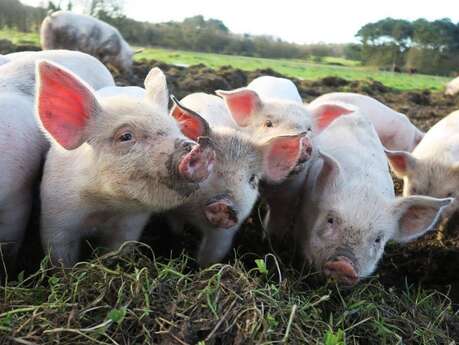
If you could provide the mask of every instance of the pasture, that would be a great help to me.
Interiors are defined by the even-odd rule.
[[[389,87],[404,91],[428,89],[434,91],[441,91],[450,79],[446,77],[417,74],[396,73],[378,70],[373,68],[359,66],[358,62],[339,58],[325,57],[321,63],[315,63],[311,60],[272,59],[194,52],[147,47],[143,51],[135,56],[136,61],[147,60],[155,60],[174,65],[187,66],[202,64],[211,68],[218,68],[224,66],[229,66],[248,71],[269,68],[285,76],[308,80],[316,80],[331,76],[338,77],[348,80],[376,80]],[[7,39],[16,44],[33,44],[38,45],[39,39],[37,33],[21,33],[9,30],[0,30],[0,39]]]
[[[260,203],[245,223],[236,241],[235,249],[224,263],[202,270],[198,270],[193,259],[199,241],[189,228],[184,237],[177,237],[169,232],[163,218],[152,219],[142,238],[142,242],[128,254],[110,253],[78,264],[72,269],[53,268],[41,251],[37,230],[38,217],[36,212],[30,225],[19,265],[23,271],[18,276],[10,277],[0,289],[0,344],[290,344],[316,344],[333,345],[356,344],[456,344],[459,340],[459,236],[455,219],[442,232],[432,233],[406,247],[390,244],[376,274],[351,290],[341,288],[331,281],[325,282],[300,261],[289,240],[272,244],[266,237],[259,219],[265,208]],[[368,70],[355,66],[339,66],[297,61],[260,59],[185,52],[174,52],[163,49],[149,48],[137,56],[134,78],[116,75],[117,84],[141,84],[150,67],[159,65],[167,75],[171,91],[179,97],[197,90],[211,92],[220,87],[237,88],[269,70],[293,77],[303,98],[308,101],[321,94],[333,91],[350,91],[370,94],[396,109],[405,112],[416,125],[425,130],[459,105],[459,98],[444,97],[439,91],[446,79],[428,76],[397,74]],[[16,44],[33,44],[33,36],[22,37],[3,31],[0,38],[13,39]],[[396,189],[400,193],[400,181],[396,181]]]

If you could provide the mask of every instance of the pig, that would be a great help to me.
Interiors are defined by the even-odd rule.
[[[314,137],[320,131],[313,121],[322,124],[321,128],[325,128],[327,124],[331,122],[337,114],[346,114],[352,112],[348,107],[333,103],[325,103],[309,109],[298,99],[295,85],[286,79],[265,76],[255,79],[248,88],[244,88],[232,91],[217,91],[218,95],[222,96],[229,111],[239,128],[249,134],[256,140],[265,140],[275,135],[281,135],[292,134],[307,131],[308,136],[303,142],[303,150],[300,163],[292,172],[290,176],[281,183],[270,183],[266,181],[262,181],[260,189],[262,199],[267,203],[268,209],[263,221],[266,232],[278,239],[282,239],[289,230],[295,217],[295,205],[299,203],[300,190],[314,152]]]
[[[34,114],[35,74],[35,64],[38,59],[45,57],[50,60],[61,63],[82,77],[95,89],[114,85],[113,79],[106,67],[95,58],[83,53],[66,51],[50,51],[46,52],[36,52],[12,59],[9,63],[1,66],[0,79],[0,146],[2,153],[0,157],[0,242],[7,244],[1,248],[9,268],[13,269],[16,256],[24,235],[31,208],[33,187],[40,172],[43,158],[49,146],[47,141],[40,130]]]
[[[270,76],[267,75],[256,78],[248,84],[247,88],[256,92],[263,98],[275,100],[276,99],[294,102],[298,103],[302,103],[302,99],[294,83],[289,79]]]
[[[197,260],[200,266],[205,267],[220,261],[227,255],[230,249],[235,235],[243,222],[250,214],[258,196],[258,186],[260,179],[278,183],[285,179],[291,170],[295,168],[301,155],[305,133],[274,137],[263,143],[254,142],[249,135],[234,128],[221,125],[224,108],[218,106],[221,99],[215,96],[209,95],[207,102],[196,102],[205,99],[204,94],[194,94],[184,98],[181,102],[176,101],[171,114],[180,123],[197,111],[206,122],[206,135],[214,146],[216,153],[215,166],[210,176],[194,194],[190,201],[169,213],[168,218],[175,233],[181,231],[185,222],[196,228],[203,236],[198,253]],[[198,131],[195,127],[182,125],[189,138],[194,140]],[[192,111],[188,106],[194,106]]]
[[[382,103],[371,97],[354,93],[343,93],[337,92],[323,95],[317,98],[307,106],[313,114],[313,108],[321,104],[335,102],[341,102],[358,108],[361,114],[368,117],[374,126],[379,137],[382,143],[387,149],[392,150],[412,151],[420,141],[425,134],[411,123],[407,116],[388,107]]]
[[[420,194],[439,198],[452,197],[457,199],[443,214],[445,220],[458,210],[458,203],[457,201],[459,186],[459,109],[445,117],[432,127],[426,134],[422,140],[412,153],[401,151],[386,151],[390,165],[395,174],[404,181],[403,188],[403,195],[406,196]]]
[[[98,237],[102,246],[110,250],[118,249],[125,241],[138,240],[143,228],[152,212],[161,212],[179,206],[184,203],[208,176],[213,166],[215,152],[201,136],[205,131],[196,134],[197,143],[185,137],[173,119],[168,116],[168,93],[165,75],[158,67],[151,70],[145,80],[145,99],[118,94],[98,97],[92,88],[67,69],[45,60],[38,63],[37,70],[38,81],[36,94],[37,116],[43,130],[52,144],[45,163],[41,188],[42,211],[41,220],[41,235],[44,247],[54,263],[60,263],[66,267],[73,265],[78,260],[81,240],[89,235]],[[180,123],[184,126],[193,120],[201,130],[205,125],[199,117],[191,117]]]
[[[451,81],[446,85],[445,94],[446,95],[453,96],[459,93],[459,77],[457,77]]]
[[[60,49],[78,50],[87,53],[96,57],[106,64],[110,64],[119,70],[127,73],[131,73],[134,52],[116,28],[104,22],[93,17],[73,13],[66,11],[57,11],[48,16],[43,20],[40,33],[41,44],[43,50]]]
[[[432,229],[442,212],[453,200],[452,198],[435,198],[424,196],[395,197],[393,185],[384,151],[373,126],[367,117],[357,112],[335,118],[317,138],[317,144],[320,149],[308,172],[301,192],[302,196],[294,226],[294,237],[307,261],[327,277],[335,279],[342,284],[350,286],[355,284],[361,279],[371,275],[383,253],[386,242],[392,240],[403,243],[413,240]]]

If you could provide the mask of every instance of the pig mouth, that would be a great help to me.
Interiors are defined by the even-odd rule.
[[[358,283],[360,276],[359,278],[358,270],[353,260],[346,256],[336,256],[330,259],[324,264],[323,268],[323,272],[325,276],[332,279],[337,281],[338,283],[348,287],[354,286]]]

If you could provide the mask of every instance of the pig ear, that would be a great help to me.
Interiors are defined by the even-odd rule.
[[[176,96],[171,96],[171,98],[174,103],[170,113],[172,117],[176,120],[182,133],[189,138],[195,141],[200,137],[209,136],[210,132],[209,125],[206,120],[197,113],[189,109],[181,104],[175,97]]]
[[[329,126],[335,119],[343,115],[350,114],[356,111],[356,109],[350,105],[338,103],[324,103],[316,106],[312,106],[311,110],[312,116],[314,122],[314,126],[316,133],[319,133]]]
[[[100,107],[90,87],[71,72],[55,64],[48,61],[40,61],[37,64],[36,76],[37,74],[37,90],[36,94],[37,114],[43,127],[49,134],[56,141],[67,150],[71,150],[78,147],[87,140],[86,133],[87,126],[92,117],[96,116],[100,111]]]
[[[145,79],[144,84],[146,91],[146,96],[150,102],[159,106],[161,110],[167,112],[168,108],[169,97],[169,93],[167,85],[166,77],[162,70],[157,67],[151,69]]]
[[[263,156],[263,166],[264,178],[271,182],[282,182],[296,166],[300,158],[305,134],[302,133],[297,135],[283,136],[276,137],[270,140],[262,146]]]
[[[318,155],[323,163],[321,168],[318,174],[315,184],[315,193],[322,193],[328,186],[332,186],[337,184],[340,174],[341,168],[339,163],[336,159],[329,155],[319,150]]]
[[[398,228],[393,237],[393,239],[399,242],[408,242],[424,234],[433,228],[445,207],[451,204],[455,200],[451,198],[440,199],[424,196],[409,196],[411,197],[399,198],[392,207],[392,211],[398,221]]]
[[[231,114],[236,123],[241,127],[247,126],[250,119],[253,114],[262,107],[262,103],[258,95],[255,91],[245,88],[230,91],[217,90],[216,94],[224,99],[225,103]]]
[[[385,149],[386,155],[389,161],[389,165],[396,175],[397,177],[402,178],[407,176],[410,171],[414,170],[417,162],[417,159],[409,153],[404,151],[392,151]]]

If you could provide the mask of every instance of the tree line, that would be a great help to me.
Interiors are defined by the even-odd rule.
[[[360,52],[360,59],[364,64],[382,66],[393,69],[416,70],[423,73],[448,74],[459,71],[459,23],[455,24],[448,18],[431,21],[420,19],[412,21],[388,18],[364,25],[358,32],[356,36],[360,39],[361,44],[358,48]]]

